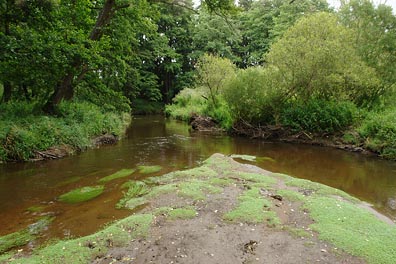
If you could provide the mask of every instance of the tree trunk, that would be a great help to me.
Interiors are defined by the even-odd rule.
[[[9,10],[12,4],[12,1],[7,0],[5,8],[6,8],[6,11],[3,18],[4,20],[4,33],[6,36],[10,36],[10,19]],[[3,82],[3,94],[1,99],[0,102],[4,102],[5,103],[9,101],[10,101],[12,94],[12,83],[7,80]]]
[[[5,103],[9,101],[10,101],[12,93],[12,86],[10,82],[6,81],[3,84],[3,89],[4,87],[2,99],[1,101]]]
[[[55,114],[55,109],[58,104],[63,100],[69,100],[73,98],[74,92],[74,79],[82,80],[85,75],[88,71],[88,67],[86,63],[80,60],[76,60],[71,67],[60,80],[57,84],[53,93],[43,108],[44,112],[51,114]],[[90,34],[89,37],[90,40],[97,41],[102,37],[104,28],[106,26],[110,23],[112,17],[117,9],[127,7],[127,5],[119,7],[116,6],[115,0],[106,0],[103,7],[98,16],[95,25]]]

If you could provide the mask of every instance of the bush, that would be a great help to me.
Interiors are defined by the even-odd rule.
[[[251,67],[245,70],[239,70],[236,76],[227,83],[224,90],[224,97],[231,111],[233,116],[236,121],[242,120],[251,124],[255,125],[272,123],[276,122],[277,116],[282,106],[280,98],[277,91],[273,87],[271,75],[272,75],[272,68]]]
[[[352,102],[339,102],[316,99],[311,99],[306,102],[300,101],[287,103],[281,114],[281,124],[287,126],[296,131],[301,131],[325,133],[332,133],[340,131],[347,128],[353,124],[357,115],[357,108]]]
[[[220,97],[219,99],[218,97],[217,107],[214,107],[210,104],[204,111],[204,115],[212,117],[221,127],[227,130],[229,130],[232,126],[234,122],[229,108],[226,102]]]
[[[203,90],[198,88],[194,89],[190,88],[185,88],[179,92],[173,100],[173,105],[166,105],[165,110],[166,115],[176,119],[187,121],[189,120],[192,114],[196,114],[203,115],[207,106],[207,100],[204,99],[205,94]]]
[[[392,108],[381,112],[373,112],[369,113],[362,123],[358,128],[359,135],[364,139],[364,144],[367,148],[379,153],[381,156],[392,159],[396,159],[396,108]]]
[[[59,105],[59,117],[49,117],[34,111],[34,105],[22,102],[17,103],[5,104],[0,106],[1,110],[0,133],[0,160],[6,161],[9,160],[28,160],[34,157],[36,151],[42,151],[54,146],[65,144],[72,146],[75,149],[84,149],[90,146],[93,137],[108,133],[119,135],[123,133],[130,120],[130,116],[126,113],[110,112],[103,112],[98,106],[88,103],[76,103],[64,102]]]

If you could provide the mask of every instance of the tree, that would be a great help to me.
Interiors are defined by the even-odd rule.
[[[376,8],[371,1],[365,0],[352,0],[343,4],[339,12],[339,16],[344,25],[356,32],[354,40],[359,54],[362,58],[369,66],[374,68],[382,81],[382,88],[377,92],[379,96],[396,86],[396,17],[392,12],[391,6],[380,5]]]
[[[203,87],[208,96],[209,103],[213,108],[217,107],[218,100],[218,96],[221,94],[225,84],[228,79],[233,78],[236,72],[236,68],[231,61],[225,58],[216,57],[212,55],[205,54],[204,56],[199,59],[197,66],[197,84]]]
[[[276,87],[280,88],[286,99],[295,98],[307,100],[313,97],[325,99],[349,99],[358,104],[363,104],[365,100],[372,100],[379,83],[375,71],[364,63],[357,54],[354,44],[354,32],[339,24],[336,17],[328,13],[318,13],[301,19],[292,27],[272,46],[267,58],[269,65],[275,68],[274,75],[277,79]]]
[[[192,1],[186,1],[183,6],[177,5],[171,5],[164,3],[160,3],[158,7],[161,14],[158,23],[158,34],[166,38],[166,48],[163,49],[163,55],[155,59],[155,67],[154,71],[161,83],[160,84],[164,103],[170,103],[174,95],[183,88],[190,86],[192,81],[191,72],[193,69],[193,63],[191,58],[192,48],[192,32],[193,26],[192,21],[192,17],[194,13]]]
[[[195,22],[194,20],[195,27],[193,33],[193,43],[194,49],[192,56],[197,59],[207,53],[220,57],[228,59],[236,63],[239,59],[235,52],[235,51],[239,44],[240,40],[240,35],[237,21],[230,17],[226,18],[216,14],[212,14],[204,9],[201,9],[199,15],[195,17]]]
[[[262,65],[265,63],[264,56],[269,50],[270,46],[289,28],[300,18],[307,15],[322,11],[329,11],[327,2],[324,0],[301,0],[292,2],[280,0],[260,0],[253,3],[247,11],[241,13],[240,17],[242,37],[242,42],[238,50],[241,57],[240,67],[245,68],[249,66]]]

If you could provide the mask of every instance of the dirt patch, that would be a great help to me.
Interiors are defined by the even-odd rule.
[[[189,122],[193,130],[204,132],[222,132],[223,130],[217,122],[210,117],[202,116],[194,114],[195,115],[192,115]]]
[[[112,134],[105,134],[100,136],[99,136],[92,140],[94,146],[98,146],[107,145],[113,145],[117,143],[119,139],[118,137]]]
[[[63,144],[64,145],[54,146],[49,148],[49,149],[42,151],[35,151],[35,157],[29,160],[32,161],[40,161],[45,160],[60,159],[70,155],[72,155],[81,150],[76,150],[76,149],[69,145]],[[119,139],[117,136],[110,134],[106,134],[97,137],[92,140],[92,144],[94,147],[98,147],[106,145],[113,145],[117,143]]]
[[[44,151],[35,151],[35,155],[34,159],[31,159],[31,161],[36,161],[54,159],[59,159],[75,153],[75,151],[72,146],[68,145],[62,145],[58,146],[55,146],[48,149]]]

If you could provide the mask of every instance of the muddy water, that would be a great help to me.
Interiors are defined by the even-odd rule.
[[[319,182],[341,189],[361,199],[373,204],[376,209],[396,220],[396,162],[386,161],[373,157],[351,153],[339,150],[305,145],[274,143],[243,138],[190,133],[187,125],[174,121],[165,120],[161,117],[136,117],[128,133],[127,138],[121,141],[115,146],[104,147],[60,160],[21,164],[0,164],[0,236],[23,228],[32,223],[41,215],[54,215],[56,218],[46,231],[43,239],[71,237],[86,235],[94,232],[105,224],[128,215],[129,211],[115,209],[115,205],[122,195],[121,184],[128,179],[120,179],[107,183],[104,193],[91,201],[70,205],[57,201],[58,196],[75,188],[97,184],[97,180],[124,168],[134,168],[138,165],[160,165],[164,168],[157,175],[171,171],[195,166],[215,152],[227,154],[247,154],[271,158],[256,164],[265,169]],[[43,212],[31,212],[26,209],[34,206],[44,206]],[[148,176],[134,172],[129,179],[140,179]]]

